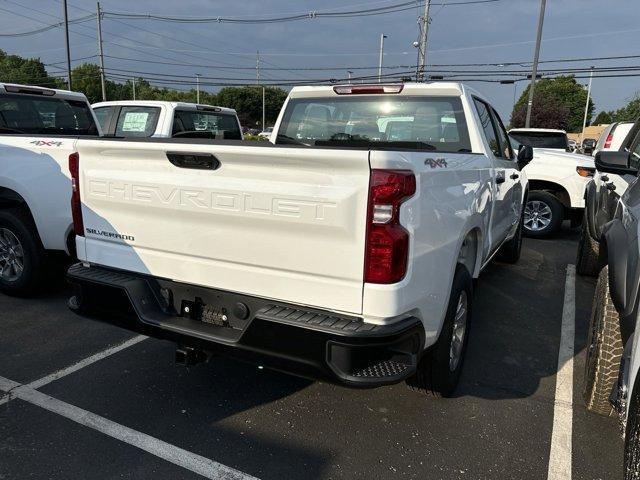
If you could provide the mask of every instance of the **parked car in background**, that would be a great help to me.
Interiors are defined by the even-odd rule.
[[[617,173],[605,172],[597,170],[592,181],[587,186],[585,192],[585,210],[579,242],[576,263],[577,272],[582,275],[597,276],[601,266],[600,257],[600,242],[607,224],[613,219],[618,207],[619,198],[624,195],[630,183],[636,181],[636,175],[628,173]],[[630,152],[635,150],[640,140],[640,122],[636,122],[630,129],[617,150],[621,152]],[[618,141],[614,132],[612,141]],[[601,151],[612,151],[610,147]]]
[[[514,128],[509,131],[509,135],[520,144],[529,145],[534,148],[543,148],[548,150],[565,151],[569,151],[569,142],[566,131],[562,130],[554,129],[528,128]]]
[[[596,140],[591,138],[588,138],[583,140],[581,149],[583,154],[586,155],[592,155],[596,145]]]
[[[90,106],[83,94],[46,88],[0,83],[0,290],[8,294],[23,295],[33,293],[41,283],[48,254],[59,251],[72,256],[76,253],[70,206],[71,180],[68,168],[69,155],[74,155],[77,139],[98,136],[100,131]]]
[[[274,128],[275,127],[267,127],[265,130],[259,133],[258,132],[258,136],[268,139],[270,138],[273,132]]]
[[[166,138],[172,137],[179,138],[204,138],[238,140],[242,139],[242,129],[235,110],[223,107],[181,102],[134,100],[136,101],[114,101],[95,103],[92,107],[105,135],[110,136],[129,138],[153,137]]]
[[[634,124],[633,122],[614,122],[607,127],[603,132],[597,142],[593,152],[594,157],[599,151],[610,150],[614,150],[616,151],[620,149],[624,141]]]
[[[595,170],[593,159],[580,155],[567,152],[560,148],[534,148],[534,157],[525,169],[529,182],[529,193],[525,209],[524,220],[524,230],[526,235],[533,237],[544,237],[551,236],[559,230],[564,220],[571,220],[572,225],[578,225],[583,215],[584,203],[584,191]],[[524,139],[528,141],[530,137],[511,130],[509,134],[514,149],[518,149],[520,144],[518,139]],[[560,134],[554,133],[551,137],[556,135],[555,146],[563,145],[563,141],[558,140]],[[550,142],[546,144],[555,144]]]
[[[625,443],[624,461],[625,479],[637,479],[640,471],[640,343],[636,337],[640,334],[639,300],[640,278],[639,222],[640,214],[640,183],[637,178],[640,165],[640,138],[635,138],[628,149],[601,151],[596,155],[596,165],[599,172],[607,175],[634,178],[629,187],[619,199],[613,219],[605,225],[601,241],[602,258],[605,264],[599,274],[593,304],[588,343],[584,396],[588,410],[603,415],[618,414],[623,427]]]
[[[568,140],[568,145],[571,152],[575,152],[577,148],[577,143],[575,140],[571,139]]]
[[[77,143],[77,155],[70,165],[75,184],[73,207],[80,263],[70,268],[68,278],[80,289],[69,305],[83,315],[102,306],[125,314],[126,308],[107,300],[109,292],[128,292],[133,314],[127,317],[126,328],[178,341],[180,357],[187,362],[205,358],[210,351],[236,356],[288,372],[357,387],[373,387],[406,381],[413,390],[439,396],[451,396],[461,373],[473,308],[473,281],[497,253],[507,262],[518,262],[521,246],[523,204],[528,184],[522,169],[532,158],[532,148],[523,145],[516,157],[500,118],[488,101],[472,89],[457,83],[390,84],[294,87],[284,105],[269,143],[159,141],[102,139]],[[131,151],[142,161],[131,162]]]

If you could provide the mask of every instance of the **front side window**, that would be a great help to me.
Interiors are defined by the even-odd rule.
[[[116,127],[115,137],[151,137],[155,132],[160,113],[160,108],[156,107],[132,106],[123,106],[120,110]]]
[[[508,135],[504,126],[497,112],[492,107],[492,114],[498,135],[502,156],[507,159],[513,159],[513,154],[510,143]]]
[[[205,138],[239,140],[242,138],[240,128],[235,115],[213,111],[187,110],[180,110],[175,112],[172,136],[176,137],[195,138]]]
[[[474,100],[482,128],[491,151],[495,157],[501,158],[503,156],[491,116],[489,108],[484,102],[474,98]]]
[[[81,101],[21,94],[0,94],[0,133],[55,135],[97,135],[98,131],[89,105],[85,102]]]
[[[93,108],[94,113],[103,132],[107,131],[106,130],[106,123],[108,116],[109,112],[112,107],[96,107],[98,108]]]
[[[287,105],[276,143],[284,143],[349,148],[392,148],[449,152],[472,152],[466,121],[460,97],[396,97],[377,95],[367,95],[366,97],[316,98],[291,99]]]
[[[640,169],[640,131],[638,131],[630,149],[630,166],[636,169]]]

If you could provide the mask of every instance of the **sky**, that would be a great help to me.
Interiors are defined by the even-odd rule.
[[[195,74],[211,77],[255,80],[256,51],[260,51],[263,81],[347,78],[347,70],[355,68],[353,76],[376,75],[380,34],[386,34],[384,66],[417,64],[417,50],[412,45],[418,36],[417,18],[422,7],[389,14],[348,18],[306,18],[301,21],[261,24],[213,23],[178,23],[105,17],[103,23],[105,69],[121,75],[130,75],[126,71],[146,72],[141,77],[153,74],[183,75],[185,81],[195,81]],[[524,62],[527,68],[532,60],[541,0],[500,0],[489,3],[455,6],[460,0],[432,0],[427,59],[427,64],[440,64]],[[640,9],[637,0],[548,0],[540,56],[541,61],[574,58],[640,55]],[[136,0],[101,0],[104,12],[124,12],[196,18],[211,17],[267,18],[281,14],[358,10],[404,3],[400,0],[298,0],[294,1],[276,0]],[[34,30],[62,20],[62,0],[0,0],[0,34]],[[0,49],[26,57],[38,57],[46,64],[57,64],[49,69],[51,74],[64,75],[65,56],[63,28],[55,28],[40,34],[14,38],[0,37]],[[640,88],[640,77],[598,78],[593,81],[592,93],[597,111],[617,109],[626,104]],[[94,19],[70,27],[71,57],[79,59],[97,54],[96,23]],[[489,98],[507,123],[513,106],[514,86],[483,82],[466,82]],[[545,64],[542,68],[640,65],[640,58]],[[96,11],[95,1],[69,0],[69,19],[78,19]],[[334,71],[311,71],[265,70],[269,68],[302,68],[331,67]],[[526,85],[524,81],[514,85],[518,98]],[[183,63],[191,65],[168,65],[145,62]],[[497,66],[490,70],[522,68]],[[97,59],[73,61],[74,65]],[[207,90],[216,91],[219,87],[205,86]],[[244,67],[239,70],[218,67]],[[372,67],[363,71],[356,67]],[[587,78],[578,80],[586,85]]]

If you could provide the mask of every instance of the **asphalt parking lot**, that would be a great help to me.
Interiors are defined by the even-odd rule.
[[[174,365],[174,346],[169,342],[139,338],[122,329],[78,317],[67,310],[68,289],[62,283],[34,300],[0,297],[0,390],[12,390],[12,395],[0,395],[0,479],[169,479],[208,478],[315,479],[361,478],[528,479],[554,478],[554,472],[571,470],[573,479],[622,479],[622,444],[616,420],[587,413],[581,395],[587,327],[595,281],[575,278],[575,317],[570,306],[574,282],[570,264],[574,263],[577,232],[566,230],[554,240],[525,240],[522,260],[515,266],[494,263],[484,272],[476,292],[474,317],[466,363],[456,398],[441,400],[423,398],[407,390],[404,385],[361,391],[308,381],[222,358],[191,368]],[[574,382],[556,383],[562,334],[570,354],[561,371]]]

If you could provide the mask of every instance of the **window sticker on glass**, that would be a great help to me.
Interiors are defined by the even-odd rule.
[[[122,130],[126,132],[144,132],[146,129],[147,122],[149,114],[148,112],[126,112],[124,120]]]

